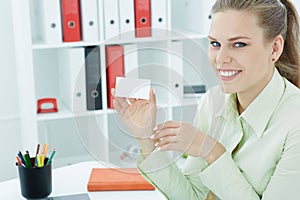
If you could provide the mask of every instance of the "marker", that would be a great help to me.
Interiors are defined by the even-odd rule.
[[[47,165],[51,163],[54,156],[56,152],[56,149],[54,148],[51,155],[50,156],[50,157],[47,162]]]
[[[49,146],[48,144],[44,144],[43,146],[42,153],[44,160],[46,157],[46,156]]]
[[[18,156],[16,156],[19,166],[23,166],[24,168],[24,165],[21,161],[20,157]]]
[[[25,153],[24,156],[25,163],[27,168],[31,168],[32,167],[29,155],[28,153]]]
[[[42,155],[40,154],[38,154],[37,157],[37,167],[42,167],[42,163],[41,159]]]
[[[26,163],[22,154],[20,150],[18,154],[18,155],[21,160],[21,161],[26,167]]]
[[[37,166],[37,156],[39,152],[40,144],[39,145],[38,143],[37,148],[34,160],[34,167]]]

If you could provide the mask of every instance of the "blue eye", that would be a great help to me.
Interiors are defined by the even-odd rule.
[[[210,44],[214,47],[220,47],[222,45],[220,43],[215,41],[211,41]]]
[[[236,47],[245,47],[247,45],[245,43],[241,42],[237,42],[236,44],[235,42],[233,46]]]

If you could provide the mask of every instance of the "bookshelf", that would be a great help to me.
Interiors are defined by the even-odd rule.
[[[37,23],[35,19],[31,17],[34,9],[34,0],[26,0],[22,1],[12,0],[12,16],[14,35],[14,44],[18,84],[18,98],[21,99],[19,116],[11,115],[10,118],[20,118],[21,123],[22,147],[34,152],[37,143],[48,143],[52,147],[56,147],[58,151],[54,167],[62,166],[86,160],[97,159],[114,165],[129,166],[134,164],[134,159],[128,157],[120,161],[121,154],[129,150],[135,152],[136,144],[131,135],[126,130],[117,114],[114,110],[107,107],[107,94],[105,70],[106,62],[105,47],[109,45],[136,45],[136,50],[138,65],[138,78],[144,78],[151,79],[157,92],[158,112],[158,123],[173,119],[193,122],[193,118],[200,96],[185,98],[183,94],[178,94],[176,89],[170,90],[169,86],[178,87],[171,84],[175,77],[183,78],[182,84],[187,85],[205,84],[207,88],[217,84],[207,58],[205,47],[207,46],[206,35],[209,26],[208,11],[214,0],[201,1],[195,0],[166,0],[166,28],[166,35],[146,37],[121,39],[123,37],[105,38],[103,23],[99,22],[99,39],[91,42],[82,41],[74,42],[63,42],[55,44],[47,44],[36,37],[38,29],[31,28]],[[102,109],[93,111],[75,112],[69,109],[61,99],[60,89],[65,86],[60,83],[60,63],[65,60],[59,55],[63,49],[84,48],[97,45],[100,50]],[[37,100],[43,97],[52,97],[57,99],[59,111],[57,113],[37,114]],[[103,16],[103,0],[98,0],[98,14]],[[179,44],[180,52],[173,51],[173,43]],[[180,64],[179,70],[171,67],[178,65],[178,60]]]

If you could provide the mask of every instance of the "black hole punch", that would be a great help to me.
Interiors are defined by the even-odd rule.
[[[116,22],[114,20],[110,20],[110,24],[112,25]]]
[[[92,26],[94,25],[94,22],[93,21],[89,21],[89,25]]]
[[[77,97],[81,97],[83,95],[79,92],[77,93],[76,94]]]
[[[163,20],[163,18],[159,18],[158,21],[158,22],[162,22]]]
[[[75,27],[75,22],[73,21],[69,21],[68,23],[68,27],[73,28]]]
[[[143,25],[144,24],[147,22],[147,19],[143,17],[143,18],[140,19],[140,21]]]
[[[125,21],[126,24],[129,24],[130,22],[129,18],[128,20],[127,18]]]
[[[210,13],[208,16],[208,19],[211,19],[212,17]]]
[[[50,27],[52,28],[56,28],[56,24],[55,23],[51,23]]]
[[[179,86],[179,84],[177,82],[175,85],[175,88],[178,88]]]

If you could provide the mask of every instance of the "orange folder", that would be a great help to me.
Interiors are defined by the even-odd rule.
[[[151,0],[134,0],[135,19],[135,33],[136,37],[151,37]]]
[[[93,168],[90,175],[87,186],[87,190],[91,192],[92,191],[111,191],[132,190],[153,190],[156,188],[155,187],[145,180],[137,169],[138,168]]]
[[[81,39],[81,32],[80,15],[79,0],[61,0],[61,5],[63,29],[63,41],[65,42],[69,42],[80,41]]]
[[[116,77],[123,77],[124,75],[124,63],[123,46],[119,45],[112,45],[110,46],[106,46],[106,64],[107,68],[106,69],[107,89],[107,100],[108,108],[114,108],[113,105],[113,97],[111,94],[111,88],[115,88],[116,82]]]

